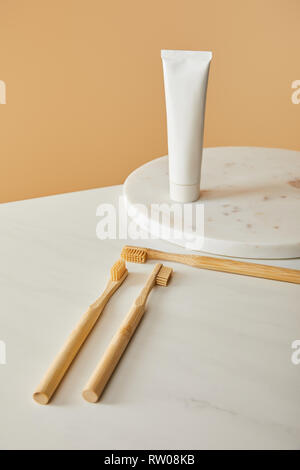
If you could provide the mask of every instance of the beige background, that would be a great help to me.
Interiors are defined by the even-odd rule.
[[[205,138],[205,146],[234,145],[252,145],[300,149],[300,105],[291,104],[291,82],[300,78],[300,0],[47,0],[0,0],[0,78],[7,84],[7,105],[0,105],[0,202],[122,183],[129,172],[141,164],[167,152],[163,83],[160,48],[212,50],[214,54],[208,92]]]

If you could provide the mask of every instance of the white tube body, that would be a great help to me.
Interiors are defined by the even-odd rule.
[[[200,182],[202,158],[204,124],[206,95],[210,63],[212,58],[212,52],[190,51],[180,51],[162,50],[161,54],[163,65],[166,104],[168,139],[170,194],[171,199],[180,202],[191,202],[197,200],[200,195]]]

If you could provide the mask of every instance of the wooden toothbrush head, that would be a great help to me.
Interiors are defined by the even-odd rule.
[[[160,286],[167,286],[173,272],[173,269],[169,267],[162,265],[156,277],[156,284]]]
[[[145,263],[147,260],[147,249],[139,247],[133,246],[124,246],[121,253],[121,257],[128,262],[139,263]]]
[[[118,281],[123,277],[126,272],[127,274],[127,270],[125,261],[123,259],[119,259],[112,267],[110,271],[111,281]]]

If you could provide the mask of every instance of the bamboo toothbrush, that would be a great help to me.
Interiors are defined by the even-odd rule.
[[[104,308],[108,301],[114,293],[122,284],[128,274],[125,262],[121,258],[112,266],[110,273],[110,278],[105,289],[100,297],[88,308],[87,312],[83,315],[78,324],[69,337],[61,350],[48,370],[46,374],[34,393],[33,398],[38,404],[46,405],[50,400],[73,361],[99,318]]]
[[[121,357],[143,316],[144,315],[146,302],[150,292],[155,284],[162,286],[166,286],[172,273],[172,268],[166,267],[161,264],[156,264],[152,272],[140,294],[136,299],[121,325],[119,329],[113,337],[100,362],[94,372],[87,384],[82,394],[84,399],[91,403],[96,403],[99,399],[106,385],[114,371]]]
[[[129,262],[140,263],[145,263],[147,259],[171,261],[180,263],[204,269],[212,270],[230,273],[288,282],[298,284],[300,284],[300,271],[296,270],[246,262],[237,261],[229,259],[222,259],[211,257],[195,255],[169,253],[152,249],[132,246],[124,246],[121,254],[122,258]]]

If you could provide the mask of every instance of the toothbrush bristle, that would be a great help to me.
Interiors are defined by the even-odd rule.
[[[123,259],[119,259],[112,267],[110,272],[112,281],[119,281],[125,273],[127,271],[125,262]]]
[[[143,248],[136,247],[130,246],[124,246],[121,253],[121,257],[128,262],[139,263],[145,263],[147,259],[147,250]]]
[[[167,267],[163,265],[159,271],[156,277],[156,284],[160,286],[167,286],[168,283],[172,274],[173,270],[172,268]]]

